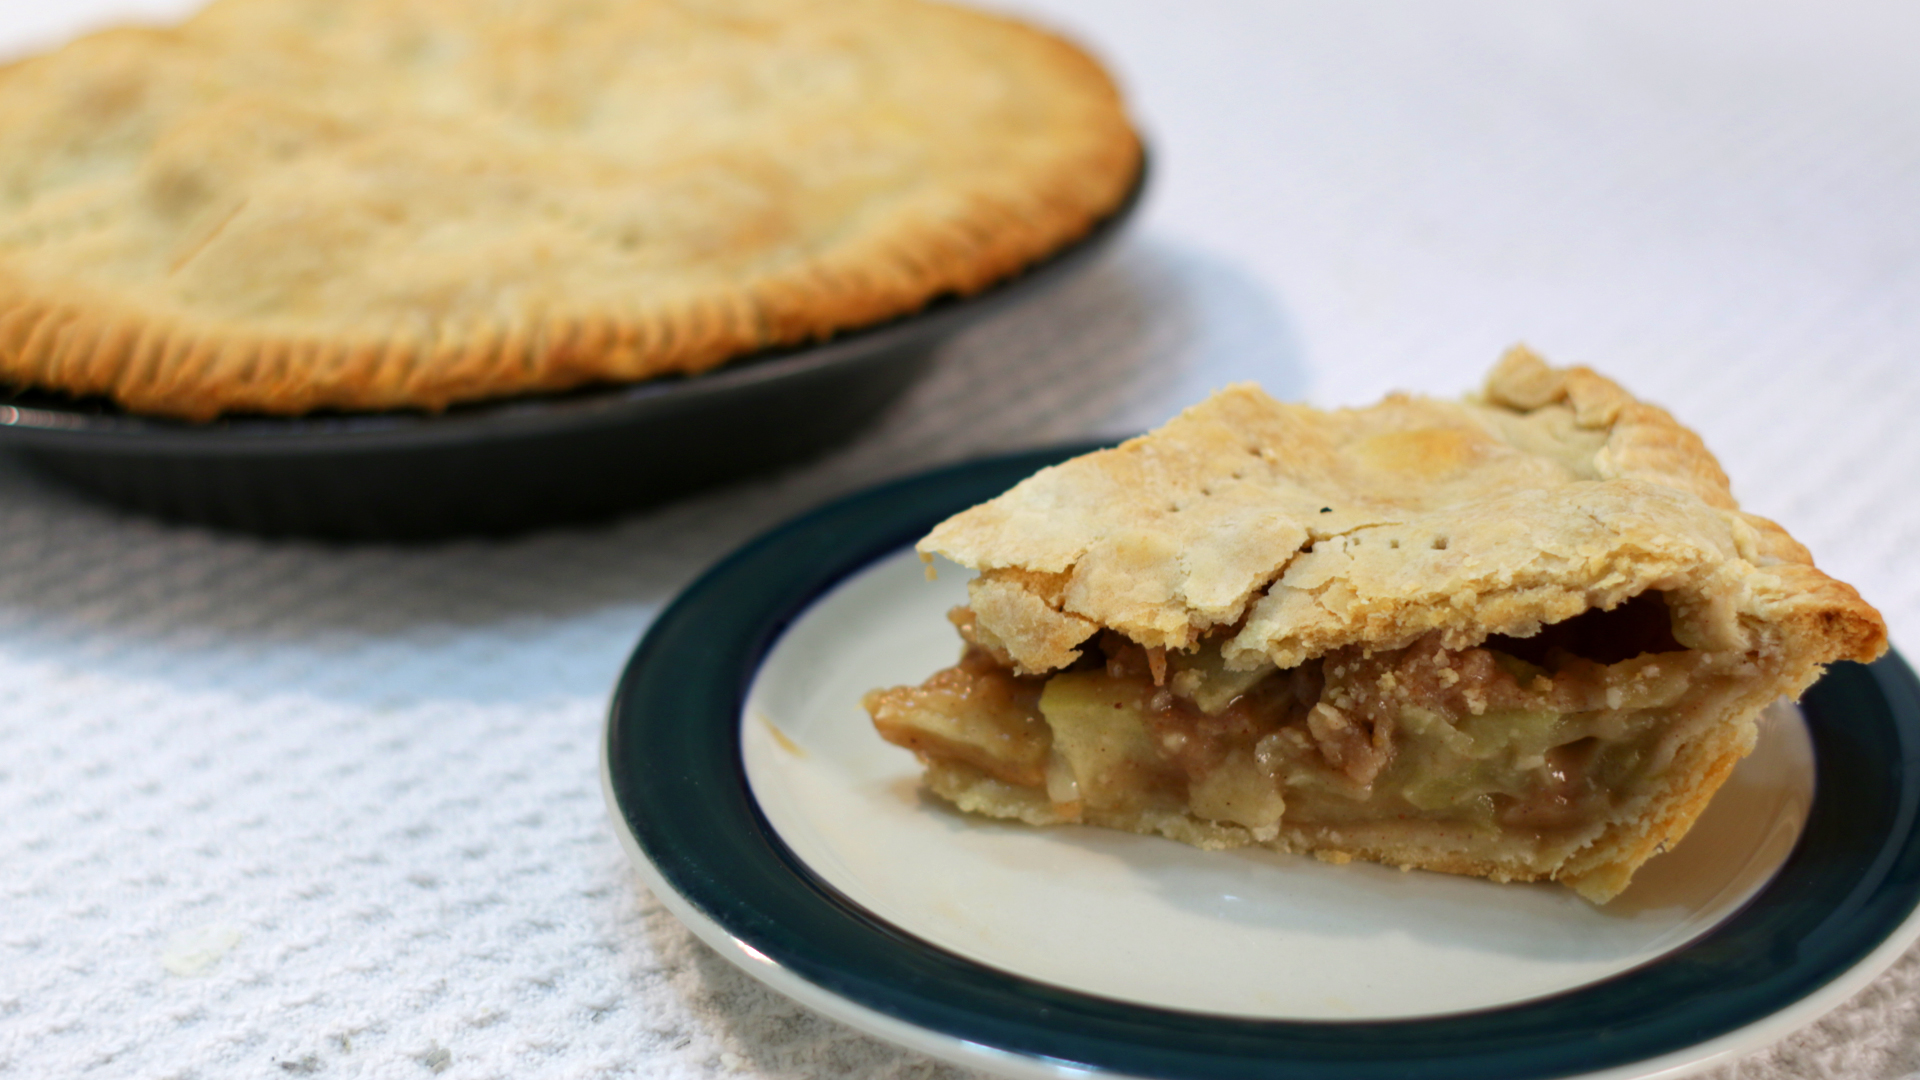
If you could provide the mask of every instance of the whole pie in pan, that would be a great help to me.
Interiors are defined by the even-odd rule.
[[[1141,152],[1112,81],[1091,58],[1053,35],[999,16],[915,0],[221,0],[176,29],[116,28],[0,69],[0,384],[107,395],[131,410],[176,416],[443,407],[453,402],[704,370],[743,354],[815,340],[912,312],[941,295],[976,292],[1072,242],[1121,203],[1138,175]]]
[[[1597,903],[1618,895],[1644,860],[1680,840],[1754,740],[1756,717],[1771,701],[1800,693],[1834,660],[1869,661],[1885,650],[1884,622],[1850,587],[1818,571],[1806,550],[1773,522],[1739,511],[1720,466],[1693,432],[1589,369],[1554,369],[1518,348],[1494,368],[1481,395],[1457,403],[1397,395],[1366,409],[1327,411],[1276,402],[1252,385],[1231,386],[1147,436],[1042,471],[1001,496],[941,523],[918,547],[980,572],[953,620],[966,645],[960,662],[919,686],[873,691],[865,702],[882,736],[919,754],[930,790],[966,810],[1040,825],[1081,822],[1166,836],[1211,849],[1251,845],[1514,881],[1557,880]]]

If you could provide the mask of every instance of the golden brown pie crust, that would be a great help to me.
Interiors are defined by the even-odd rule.
[[[1346,647],[1382,653],[1423,641],[1468,650],[1495,634],[1526,640],[1550,625],[1654,591],[1671,610],[1673,639],[1717,673],[1711,712],[1697,714],[1654,788],[1571,855],[1555,863],[1500,861],[1356,830],[1344,843],[1287,829],[1270,838],[1236,825],[1155,809],[1061,813],[1042,792],[1005,783],[963,763],[927,758],[929,787],[964,809],[1041,824],[1074,820],[1169,836],[1210,848],[1251,844],[1509,880],[1555,879],[1600,902],[1617,895],[1644,859],[1680,840],[1755,738],[1754,717],[1779,696],[1797,696],[1835,660],[1872,661],[1887,647],[1883,619],[1852,588],[1817,571],[1807,551],[1774,523],[1739,510],[1721,468],[1693,431],[1589,369],[1553,369],[1522,347],[1496,365],[1480,395],[1457,403],[1396,395],[1370,408],[1327,411],[1275,401],[1250,384],[1227,388],[1150,435],[1043,470],[1006,493],[941,523],[918,546],[980,572],[970,586],[973,639],[986,640],[1019,673],[1037,675],[1065,669],[1106,630],[1150,649],[1186,650],[1207,639],[1232,668],[1291,667]]]
[[[1817,571],[1807,551],[1774,522],[1739,511],[1722,469],[1695,433],[1588,368],[1554,370],[1522,347],[1496,365],[1479,400],[1454,402],[1395,395],[1370,408],[1326,411],[1275,401],[1249,383],[1225,389],[1152,434],[1042,471],[1005,494],[942,522],[917,547],[981,572],[970,588],[973,610],[1026,671],[1048,671],[1068,664],[1097,627],[1116,630],[1142,645],[1186,649],[1211,628],[1239,626],[1226,652],[1287,667],[1349,644],[1396,649],[1436,629],[1463,645],[1493,632],[1522,637],[1593,607],[1609,608],[1647,589],[1697,584],[1701,593],[1738,599],[1700,614],[1699,628],[1724,648],[1767,628],[1754,647],[1791,647],[1816,665],[1843,658],[1870,659],[1884,648],[1884,625],[1852,588]]]
[[[1092,59],[1057,37],[1005,18],[916,0],[222,0],[177,29],[114,29],[0,69],[0,382],[111,397],[130,409],[199,419],[222,413],[439,408],[458,401],[705,370],[743,353],[809,341],[911,312],[939,295],[977,292],[1071,242],[1119,205],[1137,176],[1141,152],[1112,82]]]

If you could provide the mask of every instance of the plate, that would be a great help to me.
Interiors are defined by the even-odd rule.
[[[1769,1044],[1842,1002],[1920,938],[1920,688],[1902,660],[1836,665],[1796,709],[1776,708],[1763,739],[1684,844],[1649,865],[1620,901],[1598,910],[1553,887],[1515,886],[1264,853],[1200,853],[1168,841],[1089,829],[1030,830],[957,815],[918,795],[912,757],[873,736],[856,698],[867,687],[920,679],[955,653],[941,613],[965,580],[954,572],[929,585],[907,547],[937,521],[1086,446],[963,465],[846,499],[766,535],[714,568],[662,614],[632,657],[611,710],[602,772],[616,827],[648,886],[711,947],[776,989],[849,1024],[956,1063],[1015,1076],[1526,1078],[1676,1076]]]
[[[1110,245],[1137,209],[1148,178],[1145,164],[1123,204],[1080,240],[1018,275],[972,296],[939,299],[913,315],[837,336],[821,344],[746,357],[701,375],[458,406],[436,414],[412,412],[227,418],[204,424],[132,415],[100,399],[81,401],[43,392],[0,393],[0,442],[39,470],[109,501],[166,518],[268,535],[302,535],[347,540],[420,539],[513,532],[556,522],[599,519],[802,459],[850,438],[923,373],[938,346],[961,330],[1076,274]]]
[[[1760,743],[1674,856],[1652,862],[1628,891],[1602,910],[1553,885],[1497,886],[1473,879],[1356,863],[1341,867],[1269,851],[1207,852],[1159,838],[1094,828],[1035,829],[966,816],[921,793],[914,757],[876,737],[858,702],[872,687],[916,683],[956,658],[956,637],[943,613],[966,600],[966,571],[947,563],[931,586],[915,553],[904,549],[862,570],[810,605],[758,667],[745,703],[739,744],[751,795],[778,839],[824,884],[877,918],[935,947],[1041,983],[1167,1008],[1266,1019],[1388,1019],[1471,1011],[1547,996],[1634,969],[1696,939],[1739,909],[1772,877],[1799,837],[1815,787],[1810,741],[1799,711],[1785,706],[1764,725]]]

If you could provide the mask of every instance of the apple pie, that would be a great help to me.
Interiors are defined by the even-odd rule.
[[[916,686],[873,691],[864,701],[881,736],[918,754],[930,790],[964,810],[1041,825],[1080,822],[1169,837],[1210,849],[1250,845],[1513,881],[1556,880],[1596,903],[1617,896],[1643,861],[1679,840],[1754,741],[1756,714],[1779,697],[1798,695],[1833,661],[1869,661],[1885,650],[1884,622],[1850,587],[1816,570],[1806,550],[1774,523],[1739,510],[1719,465],[1693,432],[1590,369],[1554,369],[1521,348],[1495,366],[1481,394],[1456,403],[1396,394],[1370,408],[1328,411],[1277,402],[1250,384],[1225,389],[1149,435],[1045,469],[999,497],[942,522],[918,546],[979,572],[952,618],[965,647],[960,662]]]
[[[116,28],[0,69],[0,384],[108,396],[134,411],[202,419],[221,414],[443,407],[454,402],[702,371],[746,353],[809,342],[913,312],[939,296],[975,293],[1072,243],[1121,204],[1138,178],[1141,150],[1114,85],[1095,60],[1054,35],[1003,17],[916,0],[220,0],[178,28]]]

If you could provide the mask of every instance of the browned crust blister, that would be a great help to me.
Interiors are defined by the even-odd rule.
[[[452,402],[705,370],[742,354],[815,340],[914,311],[940,295],[974,293],[1072,242],[1118,206],[1139,173],[1140,149],[1113,84],[1095,62],[1065,41],[1008,19],[914,0],[737,0],[704,4],[587,0],[478,5],[447,0],[224,0],[177,29],[108,31],[0,72],[0,382],[108,396],[137,411],[204,419],[228,411],[292,414],[317,409],[441,408]]]
[[[1227,388],[1150,435],[1041,471],[1008,492],[939,524],[919,546],[980,572],[970,587],[975,617],[1026,673],[1062,669],[1104,628],[1151,647],[1184,648],[1214,634],[1237,667],[1292,666],[1339,648],[1396,649],[1438,632],[1447,648],[1469,648],[1495,633],[1523,637],[1592,608],[1609,609],[1648,589],[1665,595],[1680,643],[1745,673],[1719,718],[1682,743],[1658,786],[1566,862],[1546,868],[1496,864],[1446,849],[1364,842],[1332,843],[1282,832],[1269,846],[1512,880],[1553,877],[1602,902],[1618,892],[1642,861],[1682,837],[1754,739],[1754,717],[1776,698],[1797,696],[1835,660],[1872,661],[1887,647],[1883,619],[1848,586],[1816,570],[1807,551],[1774,523],[1740,511],[1723,470],[1695,433],[1590,369],[1553,369],[1524,348],[1515,348],[1492,370],[1482,395],[1455,403],[1396,395],[1371,408],[1330,411],[1277,402],[1249,384]],[[1246,830],[1181,815],[1100,822],[1218,847],[1257,842]],[[1045,817],[1014,793],[949,770],[933,779],[948,798],[987,814]]]

